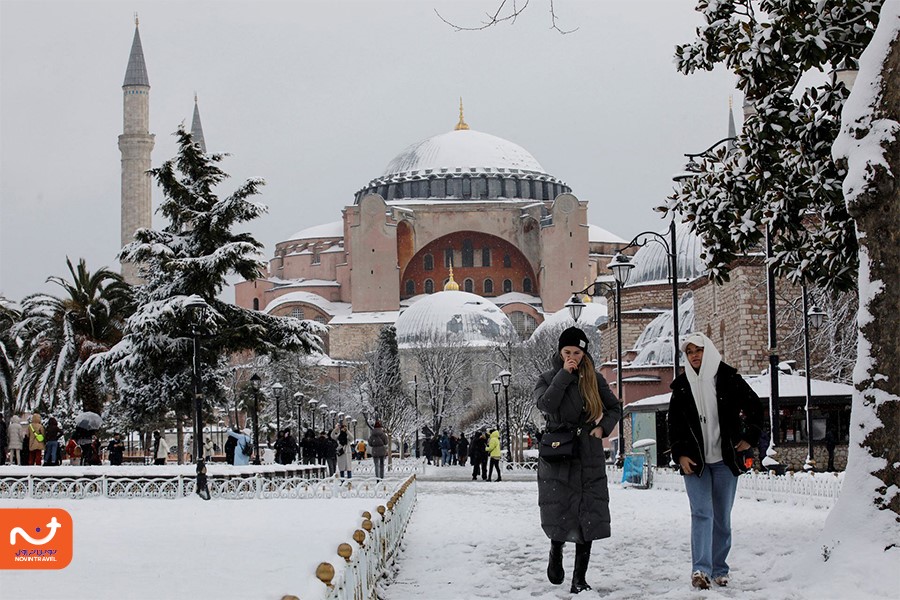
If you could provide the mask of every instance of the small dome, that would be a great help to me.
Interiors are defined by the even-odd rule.
[[[655,241],[649,240],[643,247],[638,250],[632,258],[632,262],[635,266],[628,279],[626,287],[654,283],[669,282],[669,258],[664,247]],[[686,223],[677,223],[676,230],[678,281],[691,281],[705,274],[706,268],[704,263],[700,256],[703,248],[700,238],[694,233],[690,231],[690,225]],[[666,241],[669,242],[668,233],[666,233]]]
[[[596,331],[597,328],[608,320],[608,310],[605,298],[597,297],[593,301],[585,303],[577,324],[580,329]],[[546,331],[553,331],[560,330],[573,325],[570,313],[568,308],[563,308],[556,312],[546,316],[544,321],[536,328],[532,335],[532,339],[539,337]]]
[[[491,301],[471,293],[459,291],[443,291],[422,298],[400,314],[395,324],[399,346],[406,348],[420,344],[426,344],[432,341],[439,343],[443,340],[463,340],[467,346],[487,346],[516,339],[516,334],[510,319]]]

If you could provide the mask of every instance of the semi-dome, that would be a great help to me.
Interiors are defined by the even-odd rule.
[[[634,266],[626,284],[627,287],[656,283],[664,283],[669,281],[669,258],[664,247],[659,243],[650,239],[645,245],[636,252],[631,261]],[[689,223],[677,223],[676,228],[677,257],[678,281],[691,281],[706,273],[706,268],[701,256],[703,248],[700,238],[691,231]],[[665,233],[666,241],[670,243],[669,234]]]
[[[515,339],[516,335],[513,325],[507,316],[491,301],[474,294],[460,291],[444,291],[428,295],[419,300],[400,314],[395,323],[398,343],[400,347],[459,342],[464,342],[466,346],[482,346],[493,345]]]
[[[499,198],[507,199],[553,200],[559,194],[572,191],[564,182],[547,173],[533,155],[517,144],[493,135],[469,129],[459,129],[433,136],[408,146],[391,160],[381,176],[371,181],[356,194],[356,203],[367,194],[380,194],[385,200],[443,198],[474,200]]]

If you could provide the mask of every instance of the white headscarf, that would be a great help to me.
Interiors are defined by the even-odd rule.
[[[692,333],[684,339],[679,347],[684,351],[689,343],[704,349],[703,355],[699,373],[688,363],[685,371],[699,415],[704,444],[704,459],[707,464],[723,460],[721,449],[721,433],[718,413],[716,387],[716,374],[721,362],[721,355],[710,339],[701,333]]]

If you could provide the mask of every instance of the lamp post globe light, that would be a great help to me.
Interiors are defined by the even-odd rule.
[[[809,326],[817,330],[822,326],[827,315],[816,306],[810,308],[808,304],[808,293],[806,285],[801,286],[802,296],[803,325],[806,393],[806,422],[808,449],[808,454],[803,469],[807,471],[813,471],[815,467],[811,413],[812,405],[810,361]]]
[[[492,388],[493,392],[495,396],[495,428],[499,430],[499,391],[502,384],[499,379],[493,379],[490,384]]]
[[[357,437],[357,425],[358,421],[356,418],[352,418],[350,421],[353,431],[354,441]]]
[[[253,396],[252,409],[253,407],[253,419],[254,447],[255,453],[254,464],[257,465],[261,464],[259,448],[259,398],[261,379],[258,374],[254,373],[250,379]]]
[[[280,424],[280,400],[281,394],[283,390],[283,385],[279,382],[275,382],[272,386],[272,390],[276,400],[276,440],[281,431]]]
[[[203,450],[202,441],[202,398],[200,390],[199,338],[198,323],[199,313],[209,305],[201,296],[195,294],[186,298],[183,306],[194,313],[191,326],[192,342],[192,385],[194,414],[193,419],[193,451],[195,462],[201,459]]]
[[[511,375],[510,371],[504,369],[498,376],[504,389],[505,401],[505,415],[507,456],[508,462],[512,462],[511,445],[511,435],[509,419],[509,396],[508,391],[510,383]]]

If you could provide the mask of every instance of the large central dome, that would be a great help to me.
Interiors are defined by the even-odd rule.
[[[467,171],[473,169],[480,173],[501,170],[519,170],[539,174],[545,174],[543,168],[531,154],[519,145],[492,135],[472,130],[456,130],[434,136],[409,146],[396,156],[388,165],[384,172],[385,176],[397,175],[405,173],[461,169]]]
[[[356,194],[356,204],[367,194],[380,194],[386,201],[423,199],[480,200],[551,200],[560,194],[572,191],[566,184],[545,171],[532,154],[517,144],[490,134],[472,130],[467,127],[433,136],[409,146],[390,161],[383,175],[371,181]]]

